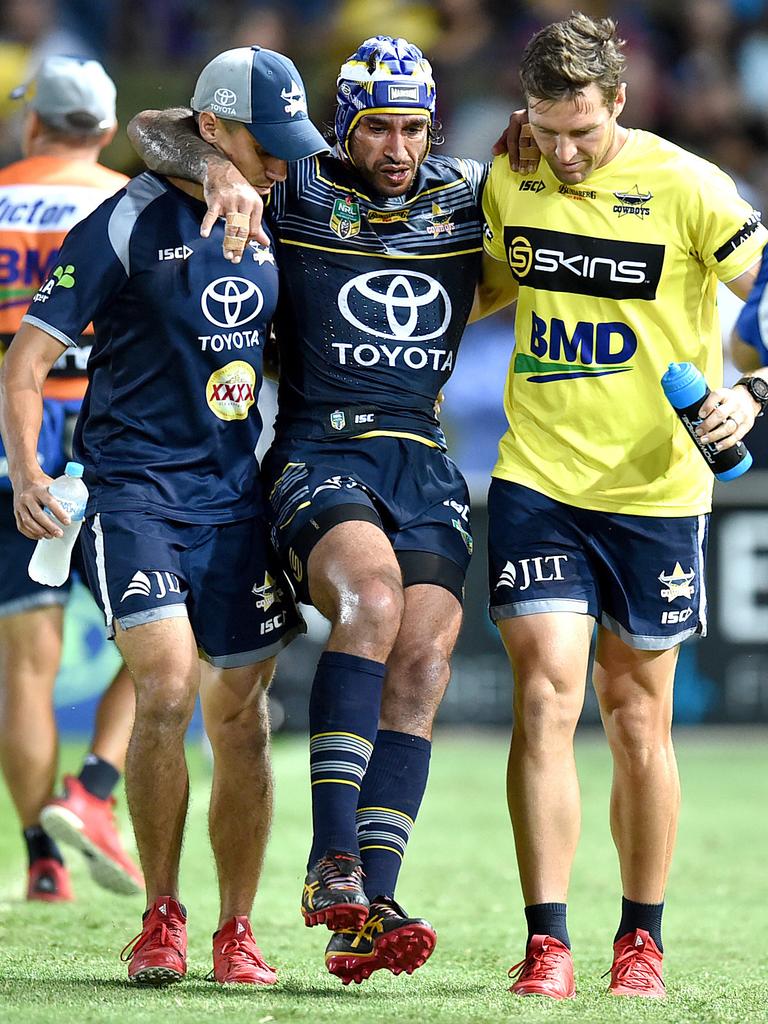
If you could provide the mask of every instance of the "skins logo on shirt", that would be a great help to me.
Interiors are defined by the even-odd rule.
[[[664,245],[598,238],[526,226],[504,226],[504,240],[508,263],[515,279],[523,286],[546,291],[585,295],[604,298],[654,300],[661,276],[664,254]]]
[[[212,412],[221,420],[229,421],[246,419],[256,399],[256,374],[254,368],[248,363],[238,360],[229,363],[213,372],[210,376],[206,385],[206,401]]]

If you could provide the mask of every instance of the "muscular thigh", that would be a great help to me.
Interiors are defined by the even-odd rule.
[[[318,567],[316,558],[310,567],[310,555],[329,533],[346,538],[341,525],[355,523],[379,530],[396,554],[405,586],[431,582],[460,596],[472,546],[468,491],[464,480],[443,452],[414,441],[389,436],[329,443],[283,444],[270,451],[263,466],[272,522],[272,537],[301,601],[311,600],[308,576]],[[368,561],[373,553],[362,547],[356,554]],[[361,530],[361,534],[373,538],[372,529]]]

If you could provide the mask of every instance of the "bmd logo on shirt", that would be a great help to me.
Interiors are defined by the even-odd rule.
[[[662,245],[590,237],[530,227],[504,226],[504,239],[508,262],[514,278],[523,286],[553,292],[562,292],[614,299],[655,300],[663,264],[664,249]]]

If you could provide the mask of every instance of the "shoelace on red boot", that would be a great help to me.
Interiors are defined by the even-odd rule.
[[[651,985],[658,983],[664,988],[663,979],[657,968],[655,961],[645,953],[645,947],[637,947],[629,946],[617,959],[612,967],[601,977],[609,977],[614,969],[616,973],[616,981],[624,986],[644,991]]]
[[[568,956],[568,951],[544,944],[538,951],[529,954],[521,961],[510,968],[507,975],[514,981],[523,980],[556,980],[558,976],[559,964],[563,958]]]

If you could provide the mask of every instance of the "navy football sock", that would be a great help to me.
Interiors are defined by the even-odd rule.
[[[393,897],[406,846],[426,788],[432,743],[422,737],[389,730],[380,730],[377,734],[372,756],[363,782],[357,809],[357,831],[363,865],[365,890],[370,900],[379,896]]]
[[[567,930],[566,919],[567,905],[563,903],[543,903],[525,906],[525,914],[528,926],[528,934],[527,943],[529,943],[534,935],[545,935],[550,936],[558,940],[570,949],[570,940]]]
[[[63,864],[63,857],[57,844],[40,825],[35,825],[23,830],[23,835],[27,850],[29,865],[40,859],[53,859]]]
[[[78,778],[87,792],[100,799],[105,800],[110,796],[120,778],[120,772],[109,762],[90,752],[85,759]]]
[[[309,709],[310,729],[310,763],[312,794],[313,840],[309,861],[310,866],[329,849],[359,854],[355,818],[362,780],[367,768],[376,735],[385,667],[383,663],[340,652],[324,652],[320,659],[313,683]]]
[[[652,904],[638,903],[622,897],[622,914],[620,924],[613,942],[638,929],[646,930],[660,951],[663,952],[663,948],[661,936],[661,926],[664,903]]]

